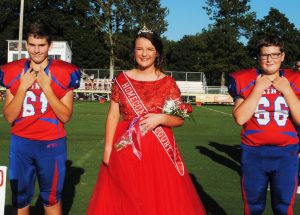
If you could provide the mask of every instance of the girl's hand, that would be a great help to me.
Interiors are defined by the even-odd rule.
[[[147,132],[152,130],[161,124],[163,117],[164,114],[160,114],[151,113],[147,114],[141,118],[139,123],[142,134],[146,134]]]
[[[110,157],[112,149],[112,146],[109,144],[105,144],[103,156],[102,161],[103,159],[103,164],[104,162],[107,166],[109,163]]]

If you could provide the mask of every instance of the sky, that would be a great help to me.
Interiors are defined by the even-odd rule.
[[[167,17],[168,26],[168,30],[163,35],[167,37],[170,40],[178,41],[185,35],[194,35],[197,33],[201,32],[202,29],[207,27],[212,22],[209,18],[205,10],[201,7],[206,6],[206,0],[161,0],[161,6],[169,8],[169,13]],[[288,18],[290,22],[294,24],[296,28],[300,30],[300,17],[299,13],[300,9],[300,0],[250,0],[251,11],[256,12],[257,19],[261,19],[268,14],[271,7],[278,9],[282,13]]]

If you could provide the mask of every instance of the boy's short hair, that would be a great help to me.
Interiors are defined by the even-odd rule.
[[[50,29],[48,25],[47,25],[43,22],[39,20],[32,22],[29,26],[26,37],[27,42],[29,40],[27,39],[31,36],[38,39],[43,38],[45,38],[50,45],[52,41],[52,37]]]
[[[284,44],[282,40],[278,37],[274,36],[271,36],[263,38],[257,43],[256,51],[258,56],[261,52],[261,48],[264,47],[274,46],[279,47],[281,52],[284,52]]]

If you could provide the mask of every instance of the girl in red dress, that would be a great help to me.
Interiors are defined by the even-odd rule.
[[[162,69],[163,47],[161,40],[155,33],[143,27],[138,34],[134,41],[133,53],[136,64],[135,69],[119,74],[115,80],[112,91],[111,102],[106,123],[105,144],[103,159],[98,176],[98,180],[91,197],[87,211],[87,215],[185,215],[206,215],[205,210],[199,198],[177,148],[171,127],[181,126],[185,122],[182,118],[161,113],[161,109],[164,105],[165,101],[169,99],[180,99],[180,92],[174,79],[164,74]]]

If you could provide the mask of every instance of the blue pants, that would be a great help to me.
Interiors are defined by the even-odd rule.
[[[298,148],[298,144],[283,147],[273,146],[267,146],[253,147],[242,144],[242,150],[241,167],[242,171],[241,184],[244,203],[244,214],[249,215],[262,215],[265,208],[267,188],[269,183],[271,190],[271,201],[274,214],[279,215],[289,215],[293,214],[293,208],[295,200],[298,181],[298,154],[297,156]]]
[[[48,141],[42,141],[30,140],[13,135],[11,137],[11,141],[9,157],[10,161],[9,174],[12,193],[12,202],[14,207],[18,208],[22,208],[30,204],[31,201],[34,194],[35,182],[36,178],[38,179],[40,190],[40,198],[45,206],[52,206],[58,203],[61,199],[61,194],[63,187],[66,167],[65,164],[67,156],[66,151],[66,138]]]

